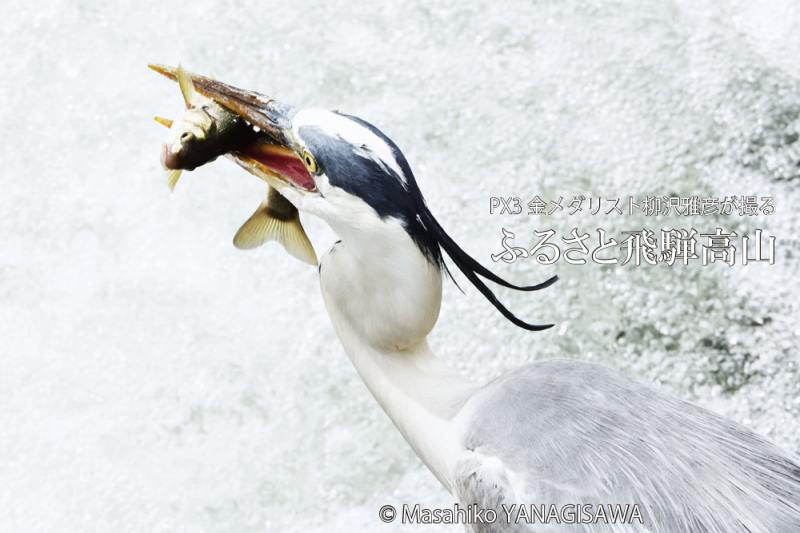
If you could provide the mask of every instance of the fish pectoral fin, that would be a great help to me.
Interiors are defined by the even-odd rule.
[[[182,170],[178,169],[173,170],[169,170],[167,173],[167,180],[170,190],[174,191],[176,185],[181,175]]]
[[[234,246],[240,249],[253,249],[271,240],[279,241],[289,254],[302,261],[317,266],[317,258],[313,247],[300,222],[299,216],[295,215],[285,220],[275,217],[271,212],[265,201],[239,229],[233,239]]]
[[[167,128],[171,128],[174,121],[173,120],[158,116],[154,116],[154,120]]]

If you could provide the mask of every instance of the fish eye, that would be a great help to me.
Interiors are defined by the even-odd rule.
[[[316,174],[319,170],[319,168],[315,158],[308,150],[304,150],[302,157],[304,163],[308,171],[312,174]]]

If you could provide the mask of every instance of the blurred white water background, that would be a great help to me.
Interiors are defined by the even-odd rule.
[[[515,282],[537,282],[556,272],[562,281],[540,294],[499,292],[519,316],[558,326],[537,335],[512,327],[469,287],[464,295],[449,283],[431,345],[446,361],[484,380],[535,359],[563,356],[599,361],[749,426],[791,451],[800,451],[800,280],[800,216],[800,31],[800,3],[708,0],[392,2],[295,2],[6,2],[2,19],[0,256],[0,532],[287,532],[460,531],[459,527],[382,525],[376,513],[382,503],[451,504],[451,499],[415,457],[361,383],[334,336],[318,292],[317,273],[271,244],[248,254],[234,249],[230,239],[264,195],[264,185],[224,159],[186,175],[170,195],[158,160],[165,131],[150,118],[182,112],[177,86],[146,69],[147,62],[174,64],[301,105],[334,108],[364,117],[382,129],[402,147],[432,210],[457,241],[486,264],[499,248],[501,225],[532,242],[532,229],[605,228],[611,235],[643,225],[751,232],[757,227],[778,238],[776,265],[664,267],[538,266],[531,261],[490,265]],[[674,218],[489,216],[490,195],[544,196],[751,195],[775,197],[774,216]],[[319,220],[304,220],[319,253],[335,238]]]

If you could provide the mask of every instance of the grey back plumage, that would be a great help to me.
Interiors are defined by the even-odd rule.
[[[504,504],[637,504],[644,524],[634,520],[631,525],[582,525],[522,527],[498,524],[470,527],[474,532],[525,531],[645,531],[653,533],[800,533],[800,462],[748,429],[697,406],[669,396],[627,379],[604,366],[574,361],[549,361],[536,363],[493,381],[472,397],[457,418],[466,451],[456,466],[455,489],[463,504],[476,503],[497,509]]]

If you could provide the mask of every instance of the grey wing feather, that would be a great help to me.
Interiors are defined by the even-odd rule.
[[[458,416],[465,452],[455,468],[455,489],[462,502],[497,507],[499,499],[508,504],[636,504],[641,512],[644,527],[565,526],[564,531],[646,531],[656,533],[793,533],[800,532],[800,462],[751,431],[706,410],[627,379],[600,365],[571,361],[550,361],[535,364],[494,381],[476,393]],[[485,529],[473,528],[475,532],[516,531],[511,526]]]

